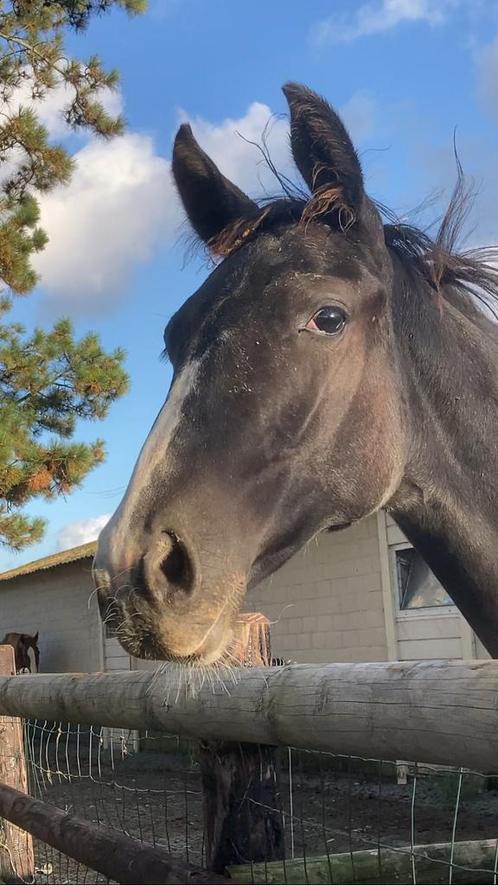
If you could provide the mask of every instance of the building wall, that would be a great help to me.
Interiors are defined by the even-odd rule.
[[[0,583],[0,641],[6,633],[11,631],[33,633],[39,630],[40,670],[46,672],[93,672],[102,668],[99,644],[100,628],[97,603],[91,578],[91,559],[84,559]]]
[[[405,539],[393,521],[381,514],[342,532],[322,534],[266,581],[247,595],[244,606],[245,611],[261,611],[271,619],[272,652],[276,656],[300,662],[369,661],[483,657],[484,651],[455,607],[399,611],[393,568],[393,550]],[[0,583],[0,639],[8,631],[40,632],[41,669],[46,672],[86,672],[123,669],[157,669],[157,662],[132,660],[113,637],[105,638],[103,646],[96,596],[92,596],[91,561],[86,559]]]
[[[394,552],[397,546],[406,543],[406,538],[390,516],[382,514],[381,518],[385,520],[386,531],[385,535],[388,548],[390,591],[393,597],[396,641],[396,656],[398,660],[463,659],[475,656],[474,638],[470,628],[456,606],[448,606],[400,611],[396,591]]]
[[[104,635],[104,656],[105,660],[104,669],[106,672],[126,670],[132,669],[131,662],[133,660],[129,654],[125,651],[114,636],[109,637]]]
[[[377,522],[376,517],[370,517],[354,527],[335,533],[323,533],[304,550],[297,554],[269,579],[248,594],[244,607],[246,611],[261,611],[271,619],[272,651],[274,655],[299,662],[376,661],[387,659],[386,633],[381,584],[381,570]]]

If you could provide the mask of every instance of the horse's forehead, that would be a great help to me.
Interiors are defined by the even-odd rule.
[[[315,225],[311,232],[293,228],[286,230],[279,236],[266,234],[241,249],[222,263],[187,303],[191,312],[198,311],[207,315],[228,301],[235,304],[263,298],[268,284],[285,281],[287,288],[294,272],[298,275],[304,273],[328,274],[340,277],[347,281],[359,281],[368,265],[368,255],[360,243],[347,240],[343,234]]]
[[[280,235],[263,235],[246,249],[240,250],[239,259],[242,266],[246,271],[244,282],[248,285],[260,274],[268,278],[278,277],[291,271],[300,271],[320,273],[335,273],[346,278],[360,278],[362,271],[362,266],[367,261],[368,253],[360,242],[348,239],[341,233],[325,226],[316,224],[304,229],[295,226],[284,230]]]

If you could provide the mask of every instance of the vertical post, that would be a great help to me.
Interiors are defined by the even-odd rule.
[[[222,874],[228,865],[278,860],[284,856],[284,827],[278,794],[276,748],[248,743],[209,741],[200,744],[200,762],[202,785],[207,869]],[[240,666],[271,666],[269,620],[261,614],[250,613],[239,616],[235,646],[231,653]]]
[[[0,819],[0,881],[6,883],[27,882],[34,881],[34,862],[33,841],[30,834],[4,819]],[[28,790],[26,764],[24,752],[22,724],[21,719],[1,716],[0,721],[0,783],[16,789],[26,794]],[[0,645],[0,675],[15,675],[15,664],[14,649],[9,645]]]
[[[396,618],[395,614],[389,555],[389,548],[387,531],[386,514],[384,510],[380,510],[377,514],[377,523],[380,559],[381,571],[381,581],[386,639],[387,657],[388,660],[398,660],[398,642]]]

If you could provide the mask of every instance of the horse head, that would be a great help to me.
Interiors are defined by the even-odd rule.
[[[222,175],[196,142],[188,125],[183,125],[176,136],[172,172],[191,224],[214,256],[225,259],[168,323],[163,339],[174,370],[170,392],[143,448],[121,505],[101,535],[94,565],[102,615],[114,624],[121,642],[133,655],[208,662],[219,659],[230,645],[233,620],[246,590],[266,577],[318,532],[351,524],[381,507],[399,482],[402,460],[393,438],[403,439],[402,409],[396,394],[396,366],[388,357],[391,328],[387,302],[393,272],[378,211],[365,193],[359,159],[341,120],[324,100],[302,86],[289,85],[284,90],[290,106],[292,151],[297,167],[311,190],[309,199],[288,198],[259,207]]]
[[[39,672],[39,666],[40,654],[38,646],[38,632],[34,635],[12,632],[5,635],[2,644],[10,644],[14,649],[16,673],[20,674],[29,673],[35,673]]]

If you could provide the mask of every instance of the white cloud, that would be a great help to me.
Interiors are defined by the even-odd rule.
[[[96,539],[104,527],[111,517],[110,512],[96,517],[84,519],[68,524],[59,531],[57,537],[57,550],[64,550],[87,543]]]
[[[360,37],[378,34],[389,30],[403,23],[424,22],[432,26],[438,25],[445,21],[449,12],[460,4],[461,0],[373,0],[362,4],[351,15],[333,15],[317,23],[312,27],[311,36],[313,41],[319,44],[349,42]]]
[[[149,258],[156,244],[177,235],[182,216],[167,160],[157,155],[153,141],[148,135],[127,134],[107,142],[93,139],[75,154],[76,169],[70,184],[40,197],[41,222],[49,237],[49,245],[33,259],[48,300],[56,308],[72,314],[99,312],[113,307],[126,290],[126,280],[136,264]],[[198,140],[227,176],[252,193],[273,193],[278,185],[257,149],[243,138],[258,142],[272,114],[268,106],[255,101],[241,119],[226,119],[217,125],[198,117],[190,120]],[[280,170],[288,166],[288,122],[277,118],[269,125],[268,140],[272,158]],[[189,119],[183,110],[179,115],[181,121]]]
[[[33,260],[49,303],[60,312],[76,314],[101,312],[114,306],[126,291],[128,278],[135,265],[148,259],[157,244],[178,235],[182,215],[170,170],[170,162],[158,155],[152,137],[139,134],[126,134],[109,141],[93,139],[75,154],[76,169],[70,184],[40,197],[41,222],[49,237],[48,247]],[[269,105],[254,101],[243,116],[236,119],[228,118],[217,124],[200,117],[189,118],[184,110],[179,113],[179,121],[189,120],[198,141],[217,164],[223,173],[251,195],[272,195],[279,191],[279,185],[254,143],[259,144],[265,131],[271,159],[280,172],[291,177],[296,175],[291,159],[287,118],[273,116]],[[358,92],[340,109],[355,140],[359,141],[375,127],[375,102],[367,93]]]
[[[498,119],[498,34],[493,41],[487,46],[482,49],[477,58],[478,72],[478,88],[481,101],[484,108],[493,118]]]
[[[48,297],[70,313],[99,311],[115,302],[126,286],[126,279],[135,264],[148,258],[158,238],[162,236],[175,215],[168,162],[156,154],[152,139],[146,135],[126,134],[108,142],[94,139],[75,154],[76,168],[70,184],[40,197],[41,222],[49,237],[49,244],[33,261]]]
[[[149,258],[156,244],[177,235],[182,216],[170,172],[170,163],[156,153],[153,140],[147,135],[126,134],[109,141],[93,139],[75,154],[76,169],[70,184],[40,197],[41,222],[49,237],[48,246],[33,259],[48,300],[56,308],[72,314],[99,312],[115,305],[126,289],[126,280],[135,265]],[[254,102],[240,119],[227,119],[216,125],[199,117],[191,120],[197,138],[226,174],[242,187],[257,193],[276,191],[276,183],[255,147],[242,138],[258,141],[271,116],[270,107]],[[288,123],[278,118],[271,126],[268,138],[272,156],[278,167],[283,168],[288,161]],[[188,119],[186,112],[180,112],[180,120]]]
[[[176,213],[169,177],[169,163],[156,154],[152,139],[146,135],[128,134],[106,141],[81,130],[76,135],[84,143],[74,156],[76,168],[69,185],[39,196],[41,223],[50,238],[45,251],[33,257],[33,264],[40,275],[47,299],[56,311],[73,314],[99,311],[112,305],[124,288],[127,276],[135,264],[149,257],[156,240]],[[4,107],[10,114],[20,107],[33,107],[40,121],[45,125],[52,140],[63,140],[74,133],[64,120],[63,111],[69,102],[71,93],[64,83],[49,92],[43,100],[33,101],[28,82],[15,91]],[[120,91],[102,90],[98,97],[108,112],[117,116],[122,110],[123,103]],[[2,166],[0,181],[12,175],[23,154],[19,150]]]
[[[204,149],[227,177],[252,195],[261,195],[268,191],[271,195],[278,187],[278,183],[263,159],[261,154],[252,142],[259,144],[266,127],[267,143],[272,160],[279,171],[288,172],[290,157],[288,142],[289,131],[287,118],[273,116],[269,106],[255,101],[249,107],[245,115],[237,119],[228,118],[217,125],[199,117],[190,118],[182,111],[180,115],[180,121],[187,120],[191,123],[195,136]]]

